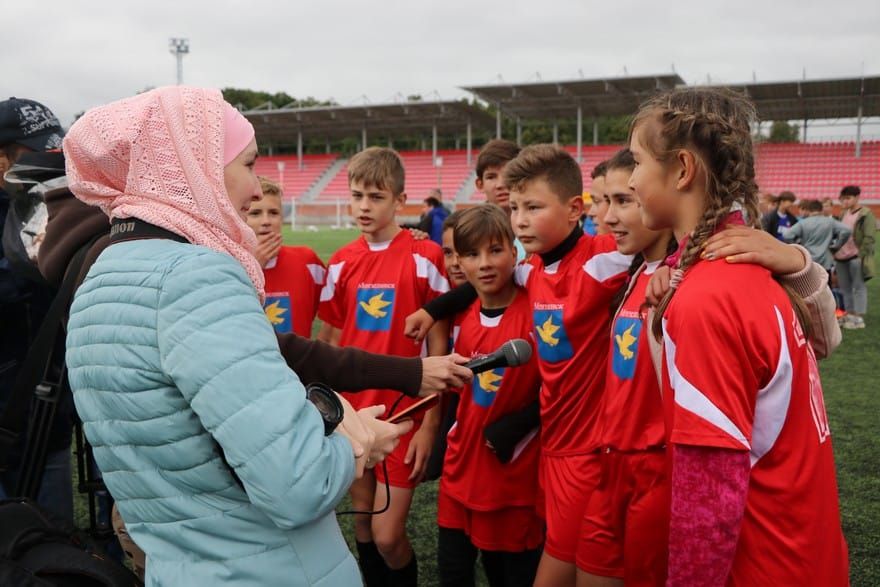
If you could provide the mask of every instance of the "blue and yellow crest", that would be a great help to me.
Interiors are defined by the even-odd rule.
[[[637,358],[639,338],[643,322],[637,318],[619,316],[615,321],[613,331],[612,368],[614,373],[620,378],[626,380],[633,378]]]
[[[493,402],[502,383],[505,369],[503,368],[497,368],[476,374],[472,384],[473,400],[479,406],[488,408]]]
[[[390,329],[393,312],[393,305],[395,292],[394,288],[358,288],[357,293],[356,325],[359,330],[366,331],[386,331]]]
[[[573,356],[573,351],[562,321],[563,309],[545,310],[536,310],[532,311],[537,343],[538,352],[542,360],[552,363],[567,360]]]
[[[264,311],[270,323],[277,333],[288,333],[292,332],[292,315],[290,298],[287,294],[271,295],[267,294],[264,304]]]

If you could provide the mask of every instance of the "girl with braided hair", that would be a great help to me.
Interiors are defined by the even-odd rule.
[[[673,265],[672,287],[656,309],[652,330],[663,337],[665,361],[663,393],[667,408],[667,441],[671,458],[671,500],[667,586],[796,584],[848,585],[847,550],[841,528],[832,446],[815,355],[806,337],[809,330],[800,302],[774,280],[769,270],[754,264],[706,260],[704,245],[723,227],[757,223],[759,218],[750,125],[755,119],[755,108],[745,97],[725,90],[681,89],[661,94],[643,105],[634,120],[629,144],[637,164],[629,182],[640,202],[644,224],[651,229],[671,228],[681,246],[667,261]]]

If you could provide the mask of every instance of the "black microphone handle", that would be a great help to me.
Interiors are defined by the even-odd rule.
[[[508,365],[506,358],[503,353],[495,352],[496,353],[475,358],[463,365],[474,373],[479,373],[500,367],[507,367]]]

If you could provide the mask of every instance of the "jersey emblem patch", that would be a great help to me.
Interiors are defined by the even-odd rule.
[[[553,363],[569,359],[573,356],[573,351],[562,321],[563,309],[541,310],[535,309],[532,314],[537,337],[538,352],[542,360]]]
[[[366,331],[390,331],[395,290],[391,288],[358,288],[357,297],[356,325],[359,330]]]
[[[276,295],[267,294],[264,304],[264,311],[270,323],[277,333],[288,333],[292,331],[292,319],[291,304],[289,295],[287,293]]]

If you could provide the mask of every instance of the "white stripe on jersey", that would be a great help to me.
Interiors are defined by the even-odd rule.
[[[779,309],[774,306],[780,333],[780,351],[775,372],[769,383],[762,389],[758,393],[756,402],[750,456],[752,466],[772,449],[783,428],[788,412],[790,402],[793,379],[793,370],[783,318]]]
[[[683,377],[675,364],[676,352],[676,346],[666,330],[666,318],[663,322],[665,352],[670,381],[674,391],[675,402],[682,408],[691,412],[714,425],[742,444],[747,449],[751,449],[745,436],[733,422],[698,389]]]
[[[531,272],[534,267],[532,264],[525,262],[519,262],[515,268],[514,275],[515,283],[521,287],[526,287]]]
[[[323,285],[326,273],[325,269],[322,265],[316,264],[307,264],[307,268],[312,277],[316,285]]]
[[[325,284],[321,291],[320,298],[321,302],[332,300],[335,294],[336,285],[338,281],[345,262],[343,261],[335,264],[332,264],[328,267]]]
[[[627,272],[632,262],[633,257],[622,254],[616,251],[596,254],[588,260],[583,266],[583,270],[597,281],[602,282],[619,274]]]
[[[503,313],[497,316],[491,317],[487,316],[480,312],[479,314],[481,326],[489,328],[497,327],[500,323],[503,316]]]
[[[413,253],[413,257],[416,264],[416,271],[417,277],[422,278],[427,280],[431,289],[439,293],[444,293],[449,291],[449,285],[447,280],[433,263],[427,258],[416,253]]]

